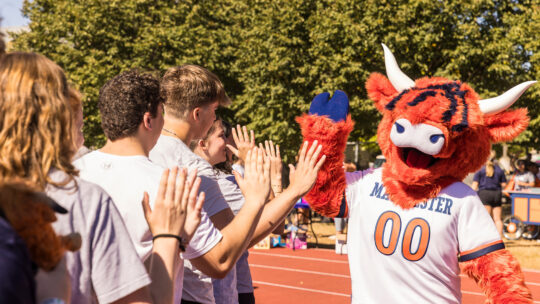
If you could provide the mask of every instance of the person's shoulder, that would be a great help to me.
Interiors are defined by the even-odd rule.
[[[381,174],[382,170],[383,169],[379,168],[376,169],[371,168],[369,169],[352,172],[345,172],[345,176],[347,185],[350,186],[355,185],[359,185],[363,183],[368,180],[375,179],[380,179]]]
[[[172,150],[173,152],[178,153],[186,149],[186,147],[189,151],[189,149],[180,139],[168,136],[161,135],[152,149],[150,153],[150,154],[155,153],[165,153],[170,154]]]
[[[100,157],[100,152],[96,150],[97,151],[92,151],[83,155],[77,159],[73,161],[73,165],[79,170],[83,169],[87,167],[91,167]]]
[[[103,188],[98,185],[75,176],[73,176],[71,181],[63,185],[55,185],[49,184],[46,189],[47,194],[57,201],[62,206],[67,209],[72,209],[74,205],[79,205],[82,209],[87,210],[107,207],[111,199],[109,195]],[[53,179],[60,183],[64,183],[65,179],[60,178],[68,175],[60,171],[60,174],[52,175],[57,178]]]
[[[153,175],[161,175],[163,171],[165,168],[161,165],[157,163],[153,162],[148,158],[141,158],[136,160],[138,161],[136,162],[137,166],[141,172],[141,173]]]
[[[455,182],[442,189],[440,192],[441,195],[448,195],[449,197],[461,199],[470,198],[477,198],[477,192],[474,190],[468,185],[462,182]]]
[[[181,140],[168,136],[161,135],[158,140],[156,144],[150,152],[149,157],[152,162],[159,164],[165,167],[170,167],[175,165],[184,166],[185,158],[190,155],[191,151]]]

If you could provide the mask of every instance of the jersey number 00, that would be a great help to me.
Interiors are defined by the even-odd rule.
[[[428,248],[430,236],[430,227],[427,221],[422,218],[414,218],[409,221],[405,227],[402,239],[402,254],[404,258],[410,261],[417,261],[423,258]],[[390,211],[385,211],[379,218],[377,222],[374,235],[376,247],[382,254],[391,255],[395,252],[401,233],[401,218],[397,213]],[[413,253],[412,248],[413,237],[415,233],[419,233],[418,244],[417,248]],[[389,240],[386,246],[384,241],[385,231],[388,227],[387,222],[391,220],[390,227]]]

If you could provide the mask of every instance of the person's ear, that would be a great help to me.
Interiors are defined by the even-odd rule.
[[[197,145],[201,150],[206,151],[207,149],[207,145],[205,141],[205,140],[200,139],[199,141],[198,139]]]
[[[200,111],[202,110],[198,107],[197,107],[192,111],[193,119],[196,121],[198,121],[200,116]]]
[[[145,112],[143,116],[143,124],[147,130],[152,128],[152,122],[151,124],[152,118],[152,117],[150,113],[149,112]]]

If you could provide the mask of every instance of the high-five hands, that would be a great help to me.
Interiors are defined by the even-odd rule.
[[[261,208],[265,204],[270,192],[270,161],[264,154],[264,150],[255,147],[247,151],[244,168],[245,172],[243,178],[238,172],[233,171],[237,182],[245,198],[246,203],[253,202],[260,204]]]
[[[322,147],[315,139],[308,151],[308,141],[304,142],[296,166],[289,164],[290,170],[289,178],[290,180],[290,188],[296,191],[297,194],[301,196],[305,195],[314,185],[319,171],[326,158],[325,154],[318,160]]]
[[[201,180],[197,176],[196,170],[192,171],[188,177],[185,169],[179,169],[175,167],[164,171],[161,178],[157,195],[153,209],[150,208],[148,193],[145,192],[142,202],[145,217],[153,235],[166,234],[170,234],[179,236],[183,235],[187,242],[189,242],[201,220],[201,211],[205,195],[203,191],[197,197]]]
[[[236,147],[231,145],[227,144],[227,148],[240,159],[243,165],[244,165],[248,151],[255,147],[255,138],[253,130],[250,130],[249,135],[246,126],[241,127],[239,124],[236,128],[232,128],[232,133],[233,137]]]
[[[270,170],[271,188],[273,192],[276,196],[282,192],[282,161],[279,148],[279,145],[275,145],[272,141],[265,140],[264,147],[265,155],[269,158],[270,162]],[[259,145],[260,149],[264,149],[262,143]]]

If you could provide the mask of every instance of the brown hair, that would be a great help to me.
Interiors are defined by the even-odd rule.
[[[44,56],[34,53],[13,52],[0,57],[0,139],[0,180],[4,180],[19,177],[29,180],[43,188],[48,183],[58,185],[49,178],[48,173],[53,167],[68,174],[68,178],[65,183],[69,182],[77,172],[71,163],[71,159],[74,153],[72,135],[72,113],[67,101],[68,95],[68,86],[63,70],[56,64]]]
[[[225,91],[223,85],[217,76],[203,67],[195,65],[184,65],[182,66],[169,68],[166,72],[161,81],[161,93],[165,101],[165,112],[179,118],[185,118],[187,114],[194,109],[217,101],[223,106],[230,104],[230,100]]]
[[[5,37],[4,33],[2,32],[0,32],[0,56],[4,55],[6,51]]]
[[[122,138],[135,134],[139,126],[143,120],[144,113],[148,112],[154,117],[156,117],[159,104],[164,101],[160,96],[160,87],[159,80],[151,74],[141,72],[135,69],[120,74],[108,81],[100,90],[98,107],[101,115],[101,126],[107,138],[113,141]]]
[[[76,89],[70,86],[68,90],[68,99],[71,109],[74,114],[81,110],[82,110],[82,94]]]
[[[5,35],[3,31],[0,31],[0,58],[6,52],[6,48]],[[0,19],[0,25],[2,21],[2,20],[1,16]]]

